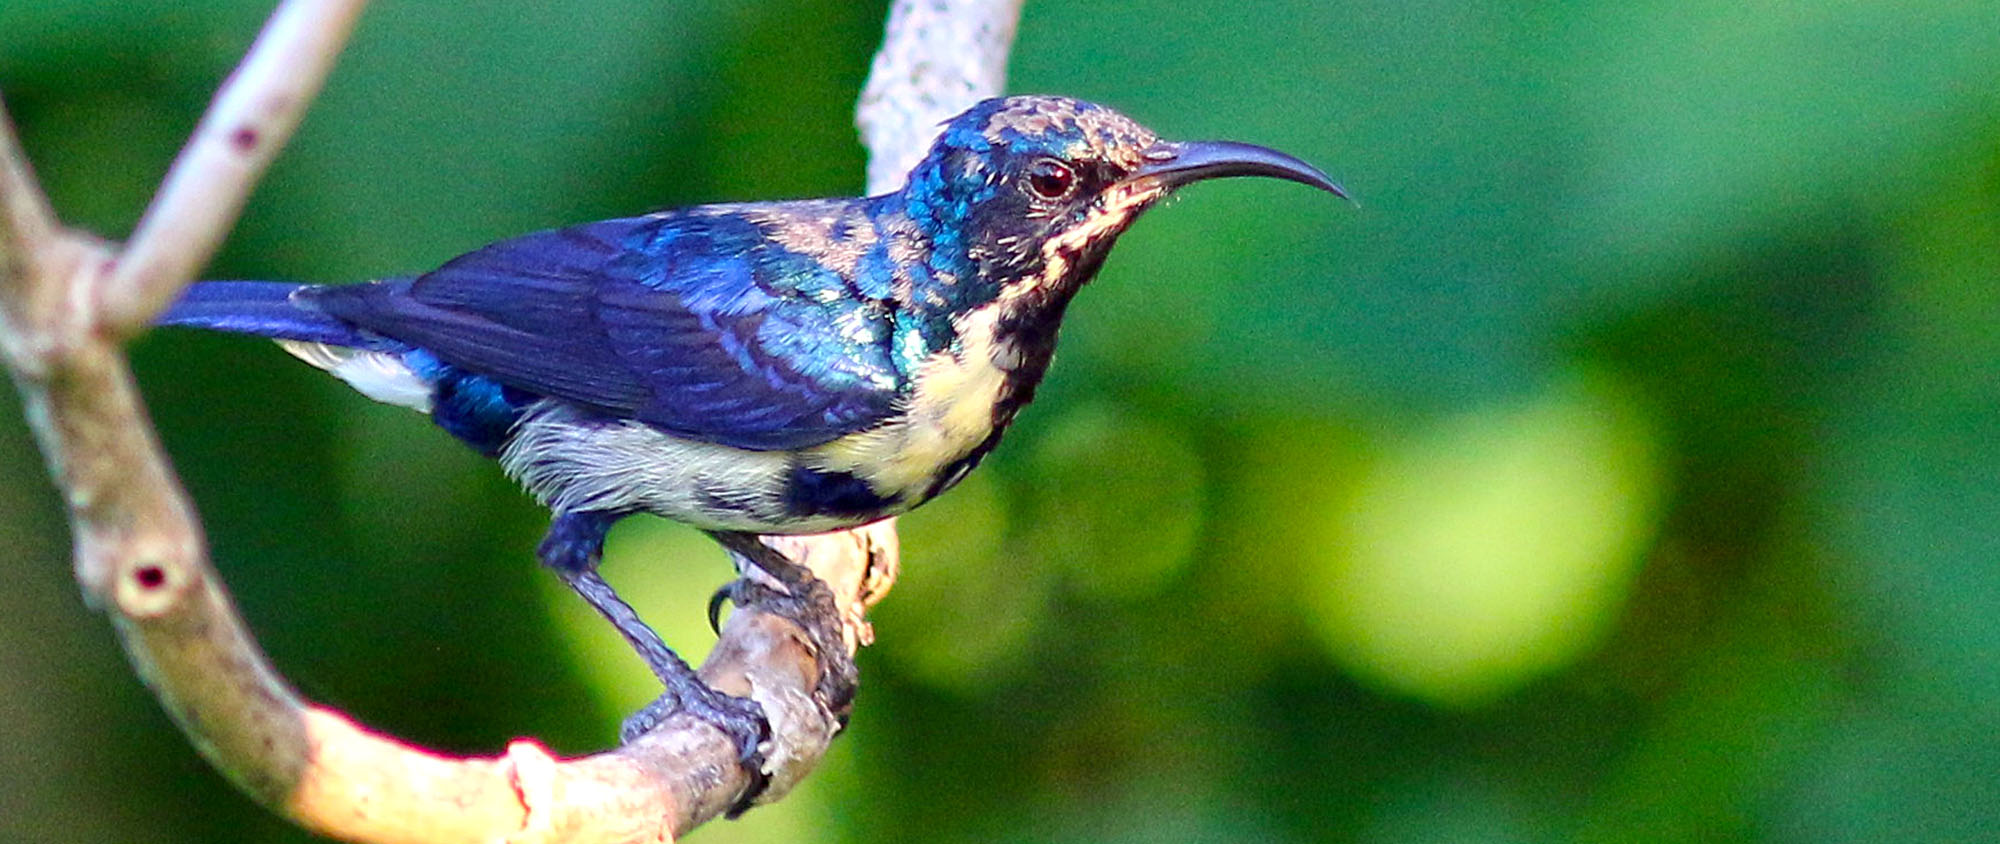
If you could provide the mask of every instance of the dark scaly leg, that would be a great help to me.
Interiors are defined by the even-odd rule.
[[[758,746],[768,738],[769,726],[760,705],[750,700],[727,695],[706,684],[637,614],[597,573],[605,536],[613,522],[628,514],[615,512],[557,513],[539,549],[539,559],[612,623],[667,688],[663,696],[626,720],[621,728],[621,740],[629,742],[671,714],[685,712],[714,725],[731,737],[753,782],[752,793],[762,790],[762,756]]]

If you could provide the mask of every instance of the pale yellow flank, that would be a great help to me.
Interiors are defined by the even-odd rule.
[[[849,472],[865,480],[881,495],[921,495],[942,468],[972,451],[993,432],[993,412],[1008,379],[1001,362],[1018,360],[1018,356],[992,339],[999,306],[989,305],[954,320],[962,345],[957,351],[939,351],[926,360],[915,380],[916,388],[899,409],[907,411],[890,424],[843,437],[804,453],[805,464],[819,470]]]

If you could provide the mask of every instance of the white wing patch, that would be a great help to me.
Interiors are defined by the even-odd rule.
[[[376,401],[409,408],[428,414],[432,410],[434,387],[411,370],[398,356],[383,352],[359,350],[316,342],[277,340],[278,344],[290,353],[309,364],[329,372],[352,386],[362,394]]]

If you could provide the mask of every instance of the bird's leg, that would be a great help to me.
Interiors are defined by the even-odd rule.
[[[736,743],[742,761],[752,778],[751,796],[762,790],[763,771],[760,746],[769,736],[769,726],[759,703],[723,693],[702,681],[691,667],[657,635],[597,572],[605,536],[612,523],[626,514],[614,512],[557,513],[539,549],[540,560],[612,623],[667,688],[662,697],[625,720],[621,728],[621,741],[630,742],[670,715],[683,711],[718,727]]]
[[[747,574],[723,588],[710,602],[710,619],[713,626],[720,603],[724,598],[740,606],[754,605],[795,621],[805,632],[817,654],[820,673],[815,687],[819,698],[845,721],[859,679],[852,653],[847,649],[842,633],[842,616],[830,588],[809,569],[792,561],[751,534],[714,531],[710,534],[735,556],[760,570],[778,583],[777,589]]]

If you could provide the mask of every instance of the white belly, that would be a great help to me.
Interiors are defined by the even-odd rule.
[[[790,453],[753,451],[680,438],[634,420],[607,420],[552,400],[530,407],[499,454],[503,469],[552,510],[559,512],[596,511],[646,511],[707,529],[767,532],[814,532],[838,528],[839,524],[804,524],[786,514],[785,493],[792,460]]]

